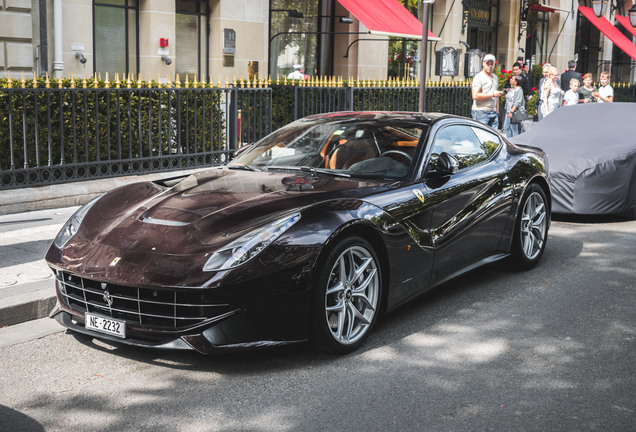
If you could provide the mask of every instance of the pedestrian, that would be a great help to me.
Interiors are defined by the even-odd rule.
[[[543,76],[544,77],[540,79],[538,88],[537,103],[537,112],[538,120],[541,121],[543,117],[541,107],[543,104],[543,94],[542,90],[544,83],[548,76],[550,71],[551,65],[547,63],[543,65],[542,72]]]
[[[496,129],[499,129],[498,110],[498,98],[502,95],[502,91],[498,91],[498,78],[493,72],[496,61],[495,55],[490,54],[486,54],[482,61],[482,70],[473,78],[472,87],[472,97],[473,101],[471,114],[473,119]]]
[[[305,71],[305,67],[301,65],[300,72],[303,76],[303,78],[301,79],[305,80],[309,79],[309,77],[306,73]]]
[[[557,84],[558,70],[554,66],[549,69],[548,77],[544,81],[543,86],[541,89],[542,97],[543,101],[541,105],[542,116],[545,117],[561,106],[563,93],[561,87]]]
[[[577,78],[572,78],[569,83],[570,88],[566,91],[563,100],[563,106],[568,106],[578,104],[580,99],[580,96],[578,92],[579,86],[580,84]]]
[[[518,135],[520,132],[520,125],[522,120],[525,119],[525,100],[522,89],[520,86],[523,80],[521,76],[514,75],[509,78],[511,89],[507,92],[505,104],[506,114],[504,121],[503,130],[508,138]]]
[[[582,74],[576,71],[576,61],[571,59],[568,63],[568,70],[562,74],[560,80],[562,84],[562,89],[567,92],[570,87],[570,82],[572,78],[576,78],[579,82],[579,87],[583,84]]]
[[[601,86],[597,92],[592,93],[598,103],[612,103],[614,98],[614,94],[613,89],[610,84],[610,76],[609,72],[605,71],[600,74],[600,82]]]
[[[294,69],[295,70],[287,75],[287,79],[296,80],[302,80],[304,79],[304,75],[301,71],[302,67],[300,64],[295,64],[293,67]]]
[[[526,78],[530,86],[531,87],[532,87],[534,83],[533,83],[529,73],[529,66],[527,62],[524,62],[522,66],[522,76]]]
[[[597,88],[592,84],[593,78],[591,73],[586,73],[583,77],[583,85],[578,89],[579,97],[579,103],[588,103],[595,102],[594,98],[593,93],[597,91]]]
[[[523,74],[522,64],[518,62],[515,62],[512,67],[512,71],[514,76],[518,76],[522,78],[520,86],[521,90],[522,88],[524,98],[527,100],[530,95],[530,84],[529,79],[525,78]],[[509,81],[505,84],[504,89],[508,90],[511,89],[511,81]]]

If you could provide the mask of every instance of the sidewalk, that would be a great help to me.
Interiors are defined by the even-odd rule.
[[[46,317],[55,304],[54,277],[43,258],[49,246],[63,225],[79,206],[94,197],[124,184],[140,181],[172,177],[200,170],[195,170],[159,173],[140,176],[132,176],[31,188],[0,191],[0,328],[40,318]]]

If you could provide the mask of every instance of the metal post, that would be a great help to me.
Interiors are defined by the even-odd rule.
[[[420,79],[419,102],[419,112],[425,112],[425,90],[426,72],[427,54],[428,32],[428,22],[429,4],[433,4],[434,0],[422,0],[422,12],[423,10],[422,19],[422,33],[421,56]]]

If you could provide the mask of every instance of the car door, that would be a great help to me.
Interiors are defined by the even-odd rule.
[[[505,198],[503,187],[506,173],[502,165],[493,160],[504,145],[498,135],[484,128],[474,125],[456,123],[440,127],[430,140],[429,172],[423,180],[429,190],[427,200],[432,212],[430,231],[434,250],[434,260],[432,282],[436,282],[481,260],[496,253],[497,249],[509,212],[509,202]],[[459,163],[459,169],[454,175],[436,176],[430,171],[430,167],[435,165],[442,151],[452,155]]]

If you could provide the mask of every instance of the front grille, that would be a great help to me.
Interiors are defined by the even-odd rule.
[[[63,302],[71,308],[80,313],[88,312],[97,313],[126,321],[128,325],[137,326],[163,331],[178,331],[187,329],[207,321],[217,320],[233,314],[239,309],[228,304],[216,301],[206,292],[186,291],[166,289],[142,288],[109,284],[87,279],[62,271],[56,271],[57,287]]]

